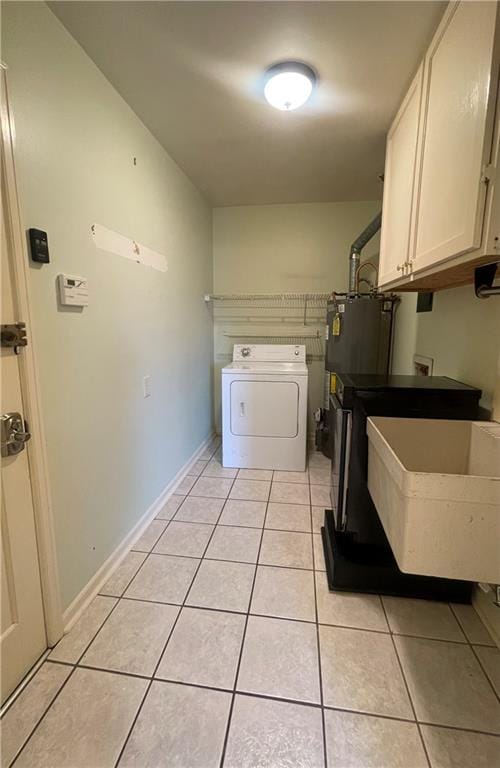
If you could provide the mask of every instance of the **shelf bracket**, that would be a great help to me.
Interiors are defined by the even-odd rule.
[[[497,269],[497,263],[477,267],[474,272],[474,279],[475,295],[479,298],[488,298],[494,295],[500,295],[500,286],[493,286],[493,281],[494,281]]]

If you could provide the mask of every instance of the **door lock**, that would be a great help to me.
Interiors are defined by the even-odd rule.
[[[11,412],[2,415],[0,418],[1,432],[1,453],[2,457],[6,457],[18,454],[23,450],[25,443],[29,441],[31,437],[27,424],[23,419],[20,413],[16,412]]]
[[[15,353],[19,354],[19,348],[27,345],[26,326],[25,322],[20,322],[12,324],[1,324],[1,346],[14,348]]]

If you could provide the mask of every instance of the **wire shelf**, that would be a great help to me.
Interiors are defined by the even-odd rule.
[[[262,322],[261,317],[277,324],[299,320],[303,326],[310,325],[318,325],[323,319],[328,299],[330,294],[309,292],[305,293],[284,293],[262,294],[257,293],[247,294],[211,294],[204,297],[208,305],[212,301],[214,320],[216,324],[232,320],[236,323],[243,321],[250,324]]]
[[[237,343],[264,344],[305,344],[308,362],[324,360],[324,327],[327,302],[330,294],[314,292],[281,292],[283,293],[211,294],[204,297],[207,305],[211,304],[215,333],[216,358],[220,361],[231,359],[230,352],[233,345]]]
[[[329,293],[272,293],[268,294],[260,293],[238,294],[209,294],[205,295],[204,299],[207,303],[211,302],[228,302],[240,304],[242,303],[259,301],[260,302],[277,304],[315,302],[322,304],[326,303],[330,295]]]

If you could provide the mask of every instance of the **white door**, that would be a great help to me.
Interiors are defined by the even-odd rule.
[[[486,193],[484,170],[490,156],[495,82],[496,75],[492,67],[497,9],[496,2],[460,2],[449,7],[425,58],[426,78],[424,89],[423,136],[417,199],[413,273],[480,246]]]
[[[21,452],[1,459],[1,635],[0,643],[1,663],[1,697],[3,702],[46,648],[46,639],[34,515],[27,451],[25,447]],[[2,198],[1,271],[2,287],[1,324],[9,324],[22,320],[17,315],[14,299],[12,276],[12,251],[8,215],[4,207],[6,198],[5,189],[4,165],[2,161]],[[1,414],[16,412],[23,414],[23,408],[18,357],[13,348],[1,347]]]
[[[299,389],[297,383],[293,382],[265,381],[245,381],[241,380],[231,382],[231,433],[239,436],[274,437],[295,438],[298,433],[298,411]]]
[[[387,137],[381,239],[379,271],[379,285],[382,286],[400,278],[408,271],[410,236],[414,188],[423,75],[423,64],[419,70],[392,124]]]

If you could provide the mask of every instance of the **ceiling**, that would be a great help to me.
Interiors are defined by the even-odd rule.
[[[182,169],[215,206],[275,203],[364,200],[381,198],[381,184],[377,177],[383,170],[385,133],[444,9],[445,3],[427,2],[125,2],[58,2],[49,4],[57,16]],[[313,97],[303,108],[286,114],[270,107],[262,97],[262,73],[271,63],[290,58],[306,61],[317,70],[320,80]]]

